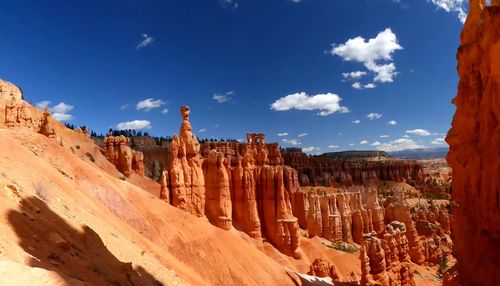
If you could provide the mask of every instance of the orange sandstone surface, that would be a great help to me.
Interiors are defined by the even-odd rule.
[[[348,184],[338,189],[307,189],[300,186],[299,171],[285,164],[278,143],[265,143],[265,134],[249,132],[246,143],[226,142],[211,142],[200,144],[192,131],[189,106],[181,107],[182,121],[179,136],[174,136],[169,144],[167,158],[160,159],[166,169],[153,171],[158,182],[147,177],[154,156],[144,155],[143,151],[154,149],[146,138],[133,145],[130,138],[108,135],[100,148],[89,138],[87,129],[72,130],[65,127],[51,117],[49,110],[41,111],[24,102],[22,94],[14,85],[1,80],[0,85],[0,127],[0,148],[10,151],[0,154],[0,281],[8,281],[8,285],[43,285],[312,285],[319,281],[325,285],[415,285],[434,285],[439,282],[433,274],[438,263],[449,254],[451,246],[449,217],[444,207],[431,203],[410,205],[399,188],[402,183],[395,183],[394,195],[379,193],[377,189]],[[389,173],[410,176],[413,171],[391,167]],[[12,276],[23,272],[22,277]],[[133,146],[143,146],[138,151]]]
[[[488,7],[484,0],[470,0],[469,14],[461,35],[461,44],[457,54],[459,81],[457,96],[453,99],[456,109],[451,128],[446,139],[451,148],[447,158],[452,168],[454,178],[452,183],[453,217],[451,227],[455,242],[453,251],[458,260],[455,272],[449,273],[455,285],[498,285],[500,278],[500,184],[499,178],[500,168],[500,157],[498,124],[500,116],[500,109],[498,104],[500,85],[500,2],[492,0]]]

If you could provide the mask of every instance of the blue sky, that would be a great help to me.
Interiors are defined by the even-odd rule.
[[[57,118],[76,125],[87,125],[98,133],[119,126],[140,128],[157,136],[177,133],[180,125],[179,106],[187,104],[192,108],[191,122],[198,137],[245,138],[245,132],[265,132],[269,141],[275,141],[286,147],[301,147],[311,153],[356,149],[376,149],[393,150],[426,146],[443,146],[442,138],[449,128],[454,109],[451,100],[455,95],[458,80],[456,72],[456,54],[466,1],[454,0],[209,0],[172,0],[163,1],[3,1],[0,22],[0,50],[2,55],[0,78],[13,82],[22,88],[28,101],[41,106],[48,105]]]

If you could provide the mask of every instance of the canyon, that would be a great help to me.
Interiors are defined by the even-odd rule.
[[[200,140],[194,130],[200,110],[184,105],[179,108],[178,135],[156,138],[147,135],[127,136],[110,130],[105,136],[92,136],[88,127],[69,128],[56,120],[53,107],[36,107],[27,102],[23,90],[12,83],[0,79],[0,162],[0,280],[7,285],[254,285],[337,285],[388,286],[443,285],[447,286],[496,285],[500,279],[500,193],[497,176],[500,166],[498,145],[500,113],[497,98],[500,80],[500,1],[471,0],[469,14],[464,25],[457,54],[459,82],[457,96],[452,100],[457,109],[446,139],[450,149],[446,159],[414,160],[400,159],[381,151],[351,151],[308,156],[301,148],[283,148],[260,132],[247,132],[244,140]]]

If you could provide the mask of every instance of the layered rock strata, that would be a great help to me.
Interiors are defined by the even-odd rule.
[[[286,165],[290,166],[298,171],[299,181],[302,186],[322,186],[331,187],[337,185],[350,186],[354,184],[359,185],[368,183],[374,180],[403,181],[415,184],[422,184],[424,177],[422,166],[418,162],[410,160],[399,160],[397,159],[380,161],[358,160],[339,160],[324,156],[308,156],[302,152],[300,148],[287,148],[281,150],[284,161]]]
[[[469,13],[461,34],[461,44],[457,54],[459,75],[458,94],[452,101],[457,107],[452,123],[452,127],[448,133],[446,140],[450,147],[447,159],[452,168],[453,175],[452,188],[452,210],[453,218],[451,227],[454,238],[453,252],[457,259],[458,280],[463,285],[491,285],[500,281],[500,265],[499,261],[500,247],[500,181],[498,175],[500,171],[500,133],[498,129],[500,118],[500,110],[498,102],[500,85],[500,1],[490,1],[489,7],[484,0],[470,0]]]

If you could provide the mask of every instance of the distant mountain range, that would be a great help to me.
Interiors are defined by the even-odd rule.
[[[392,157],[394,158],[419,160],[420,159],[428,159],[445,158],[448,152],[449,148],[447,147],[440,147],[436,148],[427,148],[409,149],[398,151],[392,152],[378,151],[374,150],[354,151],[331,152],[318,155],[321,156],[330,157],[335,159],[342,160],[366,160],[378,158],[379,159],[383,158],[388,159]]]
[[[389,154],[393,157],[404,159],[428,159],[445,158],[450,148],[446,147],[440,147],[438,148],[426,148],[410,149],[399,151],[393,152],[389,152]]]

